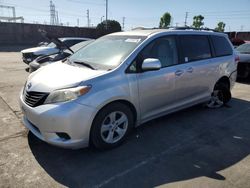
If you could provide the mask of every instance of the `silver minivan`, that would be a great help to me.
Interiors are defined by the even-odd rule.
[[[231,96],[230,92],[235,82],[236,76],[237,58],[234,52],[233,47],[225,34],[207,31],[183,30],[165,30],[155,29],[153,30],[139,30],[115,33],[102,37],[85,47],[81,49],[66,60],[46,66],[31,74],[20,94],[20,105],[24,115],[23,120],[25,126],[36,136],[47,143],[67,148],[76,148],[85,147],[91,144],[97,148],[104,149],[115,147],[123,142],[132,128],[152,119],[201,103],[206,103],[208,107],[215,108],[222,106],[230,100]]]

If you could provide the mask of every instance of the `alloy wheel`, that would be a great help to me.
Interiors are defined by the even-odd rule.
[[[122,139],[124,135],[125,135],[128,128],[128,118],[126,114],[120,111],[116,111],[112,112],[105,117],[103,123],[102,121],[101,130],[101,136],[104,142],[111,144],[118,142],[121,138]]]
[[[223,102],[224,98],[223,93],[221,90],[214,90],[211,96],[211,98],[209,102],[207,103],[207,107],[212,108],[219,108],[224,105],[224,100]]]

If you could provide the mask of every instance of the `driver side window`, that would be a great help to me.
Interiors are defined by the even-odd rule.
[[[178,63],[177,56],[176,44],[174,36],[166,36],[168,37],[164,37],[156,39],[146,46],[139,54],[135,60],[131,65],[129,69],[132,72],[136,72],[141,71],[141,66],[144,60],[148,58],[152,58],[159,59],[161,63],[162,67],[162,68],[174,65]]]

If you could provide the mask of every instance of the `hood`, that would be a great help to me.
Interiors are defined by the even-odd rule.
[[[250,54],[244,54],[240,53],[238,54],[239,58],[239,62],[249,62],[250,64]]]
[[[50,55],[56,53],[60,52],[59,51],[59,49],[51,47],[46,47],[47,46],[43,47],[37,47],[26,49],[21,51],[21,53],[32,53],[36,55]]]
[[[82,67],[68,65],[68,64],[63,63],[60,61],[47,66],[45,66],[36,71],[30,75],[26,83],[30,85],[29,91],[46,92],[50,92],[54,90],[72,87],[74,87],[80,84],[81,82],[100,75],[105,73],[108,71],[100,70],[92,70],[86,67],[80,66]]]

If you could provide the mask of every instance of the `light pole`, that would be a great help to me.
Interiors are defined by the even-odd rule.
[[[108,17],[108,0],[106,0],[106,30],[108,27],[107,23]]]

